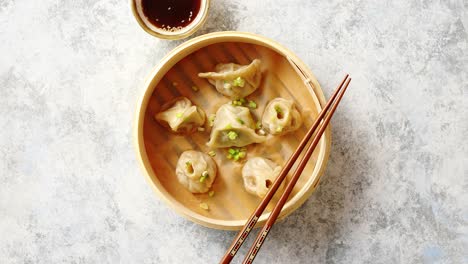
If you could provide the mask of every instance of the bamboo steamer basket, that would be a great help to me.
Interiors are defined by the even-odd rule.
[[[134,140],[138,159],[144,174],[157,195],[179,214],[194,222],[210,228],[229,230],[239,230],[261,200],[245,191],[241,174],[243,162],[236,162],[226,159],[226,149],[217,149],[214,159],[218,166],[218,175],[211,189],[216,193],[211,197],[207,194],[192,194],[179,183],[175,174],[175,167],[178,158],[183,151],[191,149],[207,152],[211,150],[205,145],[209,138],[209,128],[203,132],[197,132],[189,136],[174,135],[157,123],[154,117],[164,103],[178,96],[184,96],[203,109],[208,116],[215,113],[222,104],[230,102],[228,98],[221,95],[206,80],[196,76],[200,72],[213,71],[216,64],[232,62],[244,65],[257,58],[262,61],[263,77],[261,87],[247,98],[257,102],[258,108],[252,111],[254,119],[259,120],[268,101],[277,97],[294,100],[300,111],[304,121],[301,128],[289,134],[279,137],[270,136],[265,143],[247,146],[247,158],[257,156],[268,158],[283,166],[310,127],[325,103],[325,99],[319,83],[305,64],[290,51],[279,44],[265,37],[249,33],[239,32],[217,32],[200,36],[184,43],[174,49],[159,62],[151,72],[144,83],[144,92],[138,103],[134,127]],[[280,220],[290,214],[306,201],[316,187],[325,169],[329,155],[331,140],[331,131],[328,127],[279,216]],[[276,195],[258,221],[257,226],[263,225],[278,198]],[[296,64],[305,74],[309,84],[297,74],[288,59]],[[208,203],[209,211],[200,207],[200,203]],[[286,180],[288,180],[295,168],[295,165]],[[198,91],[193,91],[192,86],[198,87]]]

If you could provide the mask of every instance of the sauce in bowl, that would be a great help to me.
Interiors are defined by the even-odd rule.
[[[144,15],[150,23],[156,27],[166,31],[172,32],[181,30],[192,23],[200,11],[201,0],[141,0],[142,11]]]

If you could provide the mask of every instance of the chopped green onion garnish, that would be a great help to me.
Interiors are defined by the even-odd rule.
[[[274,108],[277,113],[282,113],[282,110],[280,106],[276,105]]]
[[[203,171],[203,172],[199,180],[200,183],[202,183],[207,179],[209,175],[207,171]]]
[[[236,121],[243,125],[244,124],[246,123],[241,119],[239,118],[236,118]]]
[[[214,195],[214,191],[209,191],[208,195],[210,196],[208,197],[213,197]]]
[[[234,131],[229,131],[227,135],[230,140],[234,140],[238,138],[238,134]]]
[[[214,122],[216,115],[215,114],[211,114],[208,119],[210,127],[211,126],[215,125],[214,124]]]
[[[199,204],[200,208],[204,209],[205,210],[209,210],[209,208],[208,204],[207,204],[203,202]]]
[[[232,159],[236,161],[237,161],[246,157],[247,153],[245,148],[230,148],[228,151],[227,157],[228,159]]]
[[[183,113],[176,113],[176,117],[179,118],[181,118],[183,115]]]
[[[282,132],[283,128],[284,127],[279,126],[278,128],[277,126],[276,132]]]
[[[233,99],[232,104],[238,106],[242,106],[242,104],[243,104],[241,100],[240,99],[238,100],[234,100]]]
[[[238,156],[240,157],[238,158],[244,158],[246,156],[246,152],[244,151],[240,151]]]
[[[227,124],[229,125],[226,125],[225,129],[232,129],[232,125],[231,124]]]
[[[196,86],[193,86],[191,87],[194,92],[195,90],[195,92],[199,90],[200,89]]]
[[[229,154],[234,155],[236,153],[236,149],[231,148],[228,150]]]
[[[214,157],[216,154],[216,152],[212,150],[207,153],[212,157]]]
[[[245,98],[240,98],[242,99],[234,100],[230,103],[237,106],[246,106],[250,108],[255,109],[257,108],[257,104],[253,101],[249,100],[248,102]]]
[[[245,80],[239,76],[238,78],[237,76],[237,78],[233,80],[232,85],[236,87],[244,87],[245,85]]]
[[[256,129],[261,129],[262,128],[262,124],[259,120],[256,124]]]

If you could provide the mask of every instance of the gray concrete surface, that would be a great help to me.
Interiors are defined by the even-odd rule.
[[[299,210],[274,227],[255,263],[467,263],[468,233],[468,148],[468,84],[467,1],[440,1],[308,1],[242,1],[214,0],[206,26],[195,35],[222,30],[250,31],[275,39],[297,53],[314,71],[328,97],[345,72],[350,72],[354,80],[333,121],[333,143],[329,166],[319,188]],[[132,124],[134,111],[144,77],[163,56],[183,41],[164,41],[153,38],[140,29],[131,14],[127,1],[104,0],[100,1],[22,1],[0,0],[0,263],[216,263],[235,234],[201,227],[180,217],[155,196],[139,169],[132,145]]]

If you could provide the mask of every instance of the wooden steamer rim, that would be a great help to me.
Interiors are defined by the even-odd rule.
[[[180,45],[167,54],[152,70],[144,82],[145,91],[139,100],[136,112],[134,127],[134,142],[138,160],[145,176],[155,192],[159,196],[171,207],[178,213],[188,219],[194,222],[210,228],[225,230],[238,230],[244,225],[246,220],[225,220],[213,219],[194,212],[185,207],[172,197],[161,184],[149,161],[145,146],[143,131],[144,119],[149,100],[156,86],[169,70],[182,59],[192,53],[199,49],[212,44],[223,42],[239,42],[253,44],[263,46],[271,49],[295,63],[306,76],[307,81],[311,84],[313,91],[310,91],[315,103],[314,105],[319,113],[326,101],[319,83],[308,67],[294,54],[290,51],[274,41],[259,35],[244,32],[226,31],[224,32],[217,32],[204,35],[194,38]],[[297,194],[289,200],[283,208],[280,214],[279,219],[283,218],[290,214],[303,204],[310,196],[313,192],[318,184],[321,176],[324,172],[328,161],[331,143],[331,127],[329,126],[323,136],[319,143],[320,151],[318,154],[316,165],[310,178]],[[256,226],[263,226],[270,212],[262,214]]]

